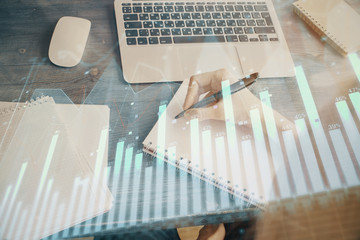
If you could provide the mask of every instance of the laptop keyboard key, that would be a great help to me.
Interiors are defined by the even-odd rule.
[[[256,11],[268,11],[268,9],[266,5],[256,5],[254,6],[255,10]]]
[[[172,35],[181,35],[181,29],[177,28],[173,28],[172,30],[171,28]]]
[[[205,19],[211,19],[211,14],[209,13],[202,13],[202,18]]]
[[[242,15],[244,19],[251,19],[251,14],[248,12],[243,12]]]
[[[159,44],[159,39],[156,37],[149,37],[149,43],[152,44]]]
[[[161,29],[161,35],[163,36],[167,36],[171,35],[171,33],[170,29]]]
[[[157,28],[163,28],[164,26],[163,21],[154,21],[154,27]]]
[[[248,26],[256,26],[256,24],[255,20],[251,20],[253,19],[249,20],[246,20]]]
[[[149,34],[149,33],[148,29],[143,29],[139,30],[139,35],[142,36],[148,36]]]
[[[164,12],[163,6],[154,6],[154,12]]]
[[[213,42],[225,42],[225,40],[224,36],[188,36],[184,37],[180,36],[182,37],[173,37],[173,39],[175,44],[190,43],[196,43]]]
[[[245,5],[244,7],[245,11],[254,11],[253,6],[251,5]]]
[[[147,14],[139,14],[140,21],[141,20],[149,20],[149,15]]]
[[[167,28],[173,28],[174,26],[174,21],[164,21],[164,26]]]
[[[181,6],[177,5],[175,7],[175,12],[184,12],[184,6],[179,5]]]
[[[153,28],[153,23],[150,21],[144,21],[143,24],[144,28]]]
[[[138,44],[141,45],[145,45],[149,42],[147,42],[147,38],[138,38],[137,41],[138,39]]]
[[[215,27],[216,25],[216,24],[215,20],[207,20],[206,23],[207,26],[210,27]]]
[[[170,14],[166,13],[162,13],[161,15],[160,13],[161,20],[169,20],[170,18]]]
[[[227,42],[238,42],[238,39],[236,35],[227,35],[226,38]]]
[[[213,19],[221,19],[222,17],[220,13],[212,13]]]
[[[142,28],[142,23],[140,22],[125,22],[124,24],[126,29],[138,28]]]
[[[245,20],[238,20],[236,21],[238,26],[246,26],[246,24]]]
[[[127,38],[126,40],[128,45],[136,45],[136,38]]]
[[[261,13],[261,16],[265,19],[267,26],[273,26],[273,22],[272,21],[269,13],[268,12],[265,12]]]
[[[144,6],[144,9],[143,9],[145,13],[152,13],[153,11],[153,7],[151,6]]]
[[[265,20],[261,19],[257,19],[259,20],[256,20],[257,26],[266,26]]]
[[[234,20],[226,20],[227,26],[236,26],[236,21]]]
[[[197,5],[195,6],[196,12],[204,12],[205,10],[204,6],[202,5]]]
[[[125,33],[127,37],[134,37],[138,36],[138,34],[137,30],[125,30]]]
[[[213,33],[213,32],[212,28],[203,28],[203,33],[206,35],[212,35]]]
[[[178,27],[184,27],[185,26],[185,22],[183,21],[175,21],[175,26]]]
[[[206,25],[204,20],[196,20],[196,26],[199,27],[205,27]]]
[[[185,6],[185,11],[188,12],[194,12],[195,8],[194,10],[194,6],[190,5],[186,5],[188,6]]]
[[[247,35],[239,35],[238,37],[240,42],[248,42],[248,39]]]
[[[217,5],[216,4],[215,9],[217,12],[221,12],[225,11],[224,6],[222,5]]]
[[[142,7],[138,6],[137,7],[133,7],[133,12],[136,13],[142,13]]]
[[[243,34],[243,29],[240,27],[235,27],[234,30],[235,34]]]
[[[214,6],[212,5],[206,5],[205,8],[206,12],[214,12],[215,10]]]
[[[234,11],[234,9],[233,5],[226,5],[225,8],[226,11],[230,12]]]
[[[260,13],[256,12],[252,12],[252,14],[251,14],[254,19],[258,18],[262,18],[261,17]]]
[[[160,44],[171,44],[172,42],[172,38],[170,37],[160,37]]]
[[[227,34],[233,34],[233,29],[231,28],[224,28],[224,33]]]
[[[129,21],[138,20],[138,15],[136,14],[124,14],[123,17],[124,21]]]
[[[183,13],[181,14],[182,18],[183,19],[191,19],[191,14],[189,13]]]
[[[202,29],[200,28],[193,28],[193,35],[202,35]]]
[[[241,13],[237,12],[233,12],[232,14],[232,18],[236,19],[240,19],[241,17]]]
[[[214,32],[214,34],[223,34],[223,32],[222,28],[213,28]]]
[[[267,35],[259,35],[259,40],[263,42],[264,41],[268,41],[268,39]]]
[[[191,35],[192,33],[191,29],[189,28],[183,28],[182,31],[183,35]]]
[[[171,13],[171,19],[181,19],[181,17],[179,13]]]
[[[244,30],[245,34],[253,34],[254,32],[253,28],[251,27],[245,27]]]
[[[236,11],[244,11],[244,9],[242,5],[236,5],[235,8]]]
[[[225,20],[217,20],[216,22],[217,26],[221,26],[219,27],[223,26],[226,26],[226,24]]]
[[[160,19],[160,15],[155,13],[151,13],[153,14],[150,14],[150,19],[153,20],[159,20]]]
[[[124,7],[122,9],[124,14],[125,13],[131,13],[132,11],[131,12],[131,7]]]
[[[201,19],[201,14],[199,13],[193,13],[191,14],[192,18],[193,19]]]
[[[231,17],[231,13],[227,12],[223,12],[225,13],[222,13],[222,18],[225,19],[231,19],[232,15]]]
[[[174,7],[172,6],[165,6],[164,8],[165,12],[174,12]]]
[[[158,29],[150,29],[150,35],[153,36],[160,36],[160,30]]]
[[[264,33],[275,33],[275,28],[273,27],[254,27],[254,29],[255,33],[259,34]]]
[[[184,23],[186,23],[186,27],[195,27],[195,21],[191,20],[188,20]]]

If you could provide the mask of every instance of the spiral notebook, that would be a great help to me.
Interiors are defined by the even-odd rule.
[[[108,106],[83,106],[78,108],[74,105],[56,104],[51,97],[44,97],[28,103],[18,103],[0,102],[0,223],[0,239],[19,239],[26,236],[30,239],[39,239],[50,235],[108,211],[112,205],[112,196],[106,184],[106,177],[109,112]]]
[[[350,53],[360,51],[360,15],[343,0],[299,0],[293,4],[295,13],[302,19],[314,30],[321,36],[322,40],[326,41],[340,53],[345,56]]]
[[[188,121],[184,118],[174,119],[175,116],[183,110],[182,106],[188,89],[189,80],[185,80],[180,87],[169,104],[159,105],[159,119],[143,142],[143,151],[146,153],[156,157],[209,183],[257,206],[262,207],[273,193],[268,191],[271,187],[274,174],[267,165],[265,161],[260,170],[254,165],[256,153],[254,151],[252,140],[247,139],[252,133],[252,129],[247,127],[238,127],[239,123],[211,120],[199,121],[195,119]],[[262,173],[264,181],[260,180]],[[261,172],[263,168],[265,172]]]

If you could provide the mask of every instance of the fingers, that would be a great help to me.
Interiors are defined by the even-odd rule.
[[[187,94],[183,105],[183,109],[187,109],[197,102],[198,102],[199,96],[201,95],[200,88],[198,81],[196,77],[191,77],[190,80]]]
[[[224,239],[225,235],[226,234],[224,225],[221,223],[222,224],[214,225],[206,225],[200,230],[199,235],[197,239],[200,240],[220,240]]]
[[[189,109],[189,110],[185,112],[184,116],[186,120],[190,121],[191,119],[198,118],[199,121],[210,120],[208,119],[219,120],[223,120],[224,118],[224,113],[222,105],[222,101],[220,104],[216,104],[208,107],[202,108],[197,108]]]
[[[207,92],[211,91],[212,92],[216,92],[221,90],[221,82],[225,80],[230,80],[230,84],[236,81],[236,78],[231,75],[226,69],[220,69],[215,71],[211,72],[204,73],[192,76],[190,79],[188,91],[183,105],[183,109],[187,109],[198,101],[200,95]]]

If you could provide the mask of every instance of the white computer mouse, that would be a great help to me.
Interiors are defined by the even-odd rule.
[[[64,16],[59,19],[55,27],[51,40],[48,53],[50,61],[56,65],[64,67],[72,67],[78,64],[81,60],[86,44],[90,30],[91,26],[91,22],[88,20],[83,18]]]

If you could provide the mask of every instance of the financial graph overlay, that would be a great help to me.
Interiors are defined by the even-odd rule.
[[[168,162],[221,188],[237,196],[244,196],[252,203],[261,202],[265,203],[282,199],[287,199],[351,187],[359,186],[359,153],[360,149],[359,120],[357,113],[359,106],[356,99],[359,95],[357,87],[346,90],[347,96],[336,96],[331,103],[327,102],[320,110],[316,104],[303,69],[300,65],[296,70],[296,78],[305,109],[303,113],[298,113],[291,122],[272,108],[271,93],[267,90],[259,91],[259,99],[249,100],[248,112],[243,112],[239,120],[236,107],[240,108],[245,106],[236,106],[227,90],[226,81],[223,82],[224,106],[224,121],[200,121],[196,118],[189,120],[173,120],[174,111],[180,112],[176,107],[177,103],[183,102],[178,93],[186,90],[184,84],[180,88],[167,109],[163,104],[159,108],[159,119],[156,127],[157,133],[144,143],[160,157],[165,156]],[[156,146],[151,146],[153,138]]]
[[[238,105],[231,101],[227,83],[223,83],[225,120],[223,131],[215,132],[213,128],[195,119],[185,122],[184,131],[189,131],[191,137],[187,140],[191,147],[191,154],[186,158],[179,158],[177,142],[166,138],[166,134],[175,122],[167,123],[162,116],[167,113],[168,102],[176,91],[177,85],[152,85],[138,92],[134,91],[129,84],[121,83],[114,76],[114,69],[119,69],[116,63],[112,63],[87,98],[85,103],[105,104],[110,107],[109,151],[109,164],[106,169],[107,182],[114,199],[114,206],[110,211],[46,238],[53,239],[88,235],[100,232],[110,232],[116,229],[125,227],[132,228],[145,226],[152,222],[151,228],[164,228],[163,220],[168,219],[166,226],[179,227],[182,222],[198,225],[212,223],[211,213],[237,208],[236,216],[242,215],[244,219],[254,215],[252,203],[265,202],[275,202],[280,199],[293,199],[320,194],[359,188],[360,182],[360,63],[357,56],[351,55],[348,60],[353,66],[356,77],[349,88],[339,90],[340,94],[327,101],[328,105],[320,107],[305,71],[301,66],[296,66],[296,80],[305,111],[295,114],[293,119],[278,118],[273,110],[272,90],[263,90],[258,93],[259,102],[251,106],[247,118],[235,121],[234,112]],[[157,121],[160,126],[157,133],[160,150],[167,153],[169,165],[162,158],[149,156],[143,152],[142,142],[146,135],[142,129],[150,129]],[[4,195],[0,196],[1,212],[19,211],[21,204],[12,202],[28,166],[24,163],[18,171],[18,181],[7,188]],[[227,191],[221,191],[212,184],[193,176],[205,169],[209,175],[216,170],[217,186],[224,189],[231,184],[231,194],[242,196],[246,194],[247,198],[231,197]],[[87,211],[78,202],[86,197],[84,191],[74,190],[71,204],[74,216],[80,211]],[[60,216],[63,209],[48,201],[48,211],[44,211],[44,219]],[[205,211],[209,216],[195,220],[193,217]],[[106,133],[102,132],[98,137],[100,146]],[[67,221],[66,217],[54,219],[60,224]],[[84,179],[75,178],[74,188]],[[187,171],[182,171],[172,165],[180,165]],[[230,160],[228,165],[223,164],[224,157]],[[220,221],[232,221],[232,215]],[[23,226],[25,216],[18,219]],[[5,210],[10,202],[13,209]],[[183,219],[176,218],[180,214],[187,217]],[[136,98],[142,98],[143,102],[137,103]],[[99,148],[93,151],[105,151]],[[47,187],[51,182],[44,183]],[[219,221],[214,217],[213,222]],[[242,129],[240,134],[238,128]]]
[[[232,197],[226,192],[220,190],[172,166],[165,163],[162,159],[156,158],[144,153],[142,142],[150,130],[165,110],[169,101],[173,96],[179,86],[179,83],[163,84],[147,84],[143,86],[133,86],[117,78],[121,75],[121,71],[116,61],[112,61],[104,72],[102,76],[85,100],[83,104],[104,104],[109,106],[110,110],[109,143],[109,163],[107,169],[107,179],[108,185],[114,199],[112,209],[106,213],[85,221],[71,228],[52,235],[48,239],[75,237],[96,234],[108,234],[117,229],[132,231],[144,228],[166,228],[177,227],[182,225],[214,223],[219,220],[215,213],[235,208],[239,210],[225,217],[223,221],[231,221],[234,215],[241,216],[245,219],[255,215],[258,210],[253,208],[239,213],[243,209],[251,206],[240,199]],[[74,201],[87,198],[78,190],[74,195]],[[211,214],[196,218],[204,213]],[[76,204],[73,209],[78,209]],[[59,210],[55,208],[55,213]],[[89,206],[85,205],[85,209]]]

